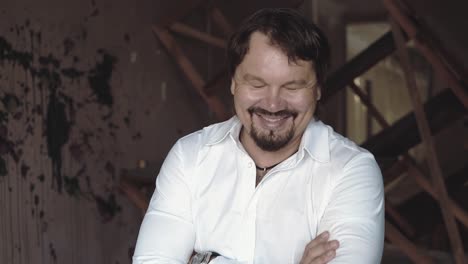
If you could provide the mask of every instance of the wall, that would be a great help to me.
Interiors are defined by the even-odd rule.
[[[29,0],[3,0],[0,9],[0,263],[10,264],[23,263],[129,263],[142,215],[117,189],[121,168],[136,168],[138,160],[160,163],[176,139],[210,122],[207,109],[152,34],[149,25],[165,10],[158,8],[161,1],[93,0],[89,1]],[[199,54],[202,50],[196,45],[191,51]]]

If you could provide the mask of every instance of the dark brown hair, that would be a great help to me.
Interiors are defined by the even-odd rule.
[[[321,87],[324,81],[329,62],[330,52],[328,41],[320,29],[314,24],[306,20],[303,16],[293,9],[281,8],[267,8],[258,11],[246,19],[235,33],[231,37],[227,46],[227,60],[229,73],[231,78],[233,77],[237,67],[241,63],[248,51],[251,34],[258,31],[269,37],[271,44],[283,50],[291,62],[295,62],[298,60],[310,61],[313,65],[318,83]]]

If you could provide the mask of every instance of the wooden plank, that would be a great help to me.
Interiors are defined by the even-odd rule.
[[[385,234],[386,238],[396,246],[400,248],[400,250],[406,254],[414,263],[419,264],[429,264],[434,263],[432,259],[424,253],[422,249],[418,247],[400,233],[397,228],[387,221],[385,223]]]
[[[184,73],[198,93],[202,98],[208,105],[210,109],[214,112],[216,116],[219,121],[223,121],[229,118],[229,114],[228,114],[222,101],[218,97],[214,96],[208,96],[204,90],[205,82],[194,66],[168,31],[158,26],[154,25],[152,28],[154,33],[172,56],[182,71]]]
[[[126,179],[124,178],[123,177],[120,181],[119,189],[127,196],[129,200],[135,204],[141,211],[142,215],[144,216],[148,207],[149,204],[148,199],[136,186]]]
[[[161,27],[167,27],[173,24],[174,22],[179,21],[186,16],[197,7],[203,4],[205,4],[206,0],[184,0],[180,1],[170,1],[164,2],[158,6],[166,12],[164,16],[157,17],[155,24]]]
[[[411,157],[408,153],[402,153],[402,160],[396,163],[391,167],[391,171],[385,171],[384,173],[385,177],[390,176],[387,174],[398,175],[404,171],[408,170],[408,174],[415,178],[416,182],[427,192],[433,197],[437,200],[439,200],[439,196],[435,192],[433,188],[430,183],[423,174],[421,169],[417,166],[415,161]],[[372,103],[366,94],[353,82],[350,85],[350,86],[354,93],[359,97],[361,101],[368,109],[373,116],[379,123],[384,129],[388,129],[389,125],[383,116]],[[448,204],[450,209],[455,215],[455,217],[467,227],[468,227],[468,213],[464,210],[452,200],[449,198]],[[387,187],[384,192],[388,192]],[[386,187],[389,185],[386,183]]]
[[[326,100],[345,87],[349,84],[354,81],[355,78],[363,74],[383,59],[394,52],[395,48],[393,37],[391,32],[388,32],[377,40],[366,49],[330,75],[325,82],[322,100]]]
[[[390,216],[398,225],[405,233],[411,237],[413,237],[415,233],[415,230],[413,226],[397,211],[391,203],[391,202],[386,199],[385,202],[385,207],[386,217]]]
[[[350,82],[349,86],[355,94],[359,97],[361,102],[366,106],[370,114],[374,117],[381,127],[385,129],[391,126],[389,124],[378,110],[375,105],[371,102],[371,100],[367,94],[365,94],[353,81],[351,82]]]
[[[390,157],[395,158],[421,142],[421,138],[418,132],[414,113],[411,112],[392,124],[390,128],[383,130],[377,134],[365,141],[361,146],[369,150],[378,158]],[[463,117],[466,113],[465,108],[450,90],[444,90],[439,94],[429,99],[425,105],[425,111],[428,117],[430,126],[432,133],[436,133],[440,131],[444,128]]]
[[[224,15],[220,9],[216,7],[213,7],[211,10],[211,16],[213,20],[218,27],[218,28],[222,30],[226,38],[230,37],[230,35],[234,32],[234,28]]]
[[[433,67],[439,76],[448,82],[450,88],[466,108],[468,108],[468,88],[463,85],[446,66],[446,62],[440,57],[431,45],[431,42],[425,34],[425,40],[421,40],[423,36],[418,28],[398,6],[396,2],[392,0],[386,0],[385,4],[392,16],[404,30],[414,42],[415,46]]]
[[[170,26],[171,31],[187,36],[191,37],[206,43],[216,47],[224,49],[226,46],[226,41],[220,38],[213,36],[209,34],[195,29],[189,26],[182,23],[176,22]]]
[[[457,224],[448,204],[449,200],[445,185],[445,183],[435,149],[435,147],[427,119],[424,110],[421,97],[420,96],[411,64],[408,52],[406,48],[406,41],[403,33],[397,23],[393,20],[391,20],[392,30],[397,48],[397,54],[400,59],[401,65],[407,81],[407,86],[414,109],[419,131],[423,140],[427,155],[428,164],[430,168],[430,174],[436,191],[439,197],[439,202],[444,220],[447,228],[452,248],[455,259],[457,264],[467,263],[465,258],[463,246]],[[388,7],[389,0],[384,0]]]

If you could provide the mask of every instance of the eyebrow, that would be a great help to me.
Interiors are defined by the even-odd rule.
[[[311,81],[301,79],[299,80],[292,80],[285,83],[280,86],[295,85],[306,85],[310,83]],[[249,74],[245,74],[242,78],[246,81],[260,81],[264,83],[268,83],[265,80],[260,77]]]

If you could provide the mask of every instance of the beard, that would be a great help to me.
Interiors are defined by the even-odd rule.
[[[283,110],[273,113],[261,108],[252,107],[247,110],[250,114],[252,120],[253,120],[253,115],[255,114],[273,116],[284,118],[288,118],[290,117],[293,119],[292,124],[285,132],[270,130],[262,131],[256,127],[252,121],[250,133],[251,138],[252,138],[258,147],[265,151],[273,152],[281,149],[287,145],[291,141],[293,137],[295,132],[294,125],[294,121],[297,116],[297,112],[289,110]]]

